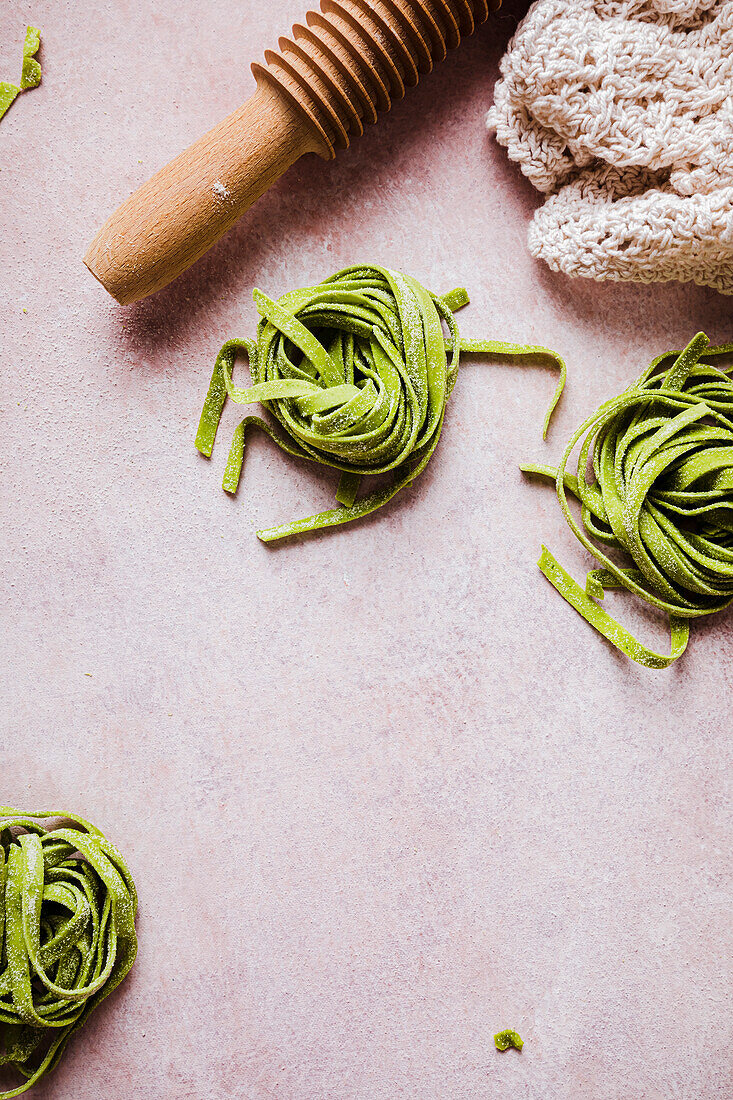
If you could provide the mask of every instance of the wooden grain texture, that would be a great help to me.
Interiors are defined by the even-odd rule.
[[[162,288],[204,254],[295,160],[318,145],[291,105],[275,90],[264,82],[247,102],[195,142],[138,189],[115,212],[95,236],[84,258],[85,265],[119,302],[125,304],[147,296]]]
[[[302,154],[312,151],[329,160],[397,99],[466,35],[487,19],[498,0],[323,0],[320,12],[308,12],[304,23],[293,26],[291,38],[280,38],[277,50],[267,50],[264,63],[252,65],[258,87],[252,98],[165,166],[122,204],[97,233],[84,256],[84,263],[115,299],[125,305],[163,288],[205,253]]]

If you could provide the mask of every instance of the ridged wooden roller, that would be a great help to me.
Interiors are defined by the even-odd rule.
[[[251,66],[258,85],[253,97],[169,163],[123,203],[98,232],[83,259],[88,268],[119,303],[130,303],[161,289],[204,254],[263,193],[303,154],[314,151],[327,160],[385,111],[439,61],[494,10],[502,0],[320,0],[320,12],[311,11],[274,50],[265,52],[265,61]]]

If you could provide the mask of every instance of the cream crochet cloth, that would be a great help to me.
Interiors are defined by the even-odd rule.
[[[733,294],[733,0],[536,0],[515,34],[503,62],[487,124],[530,181],[549,197],[535,215],[529,231],[529,250],[556,270],[600,279],[644,281],[689,280]]]

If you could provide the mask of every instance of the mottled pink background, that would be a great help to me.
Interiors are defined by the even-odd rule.
[[[22,96],[0,124],[0,340],[2,371],[2,801],[24,808],[70,808],[96,821],[125,852],[141,892],[139,961],[131,977],[72,1044],[61,1067],[35,1094],[39,1100],[286,1098],[293,1100],[531,1100],[708,1100],[731,1097],[730,719],[733,617],[725,614],[696,626],[687,656],[668,672],[643,671],[605,645],[552,590],[534,565],[543,540],[580,576],[587,562],[561,520],[551,489],[522,480],[520,460],[552,460],[575,422],[628,382],[656,352],[681,344],[702,327],[715,342],[733,338],[732,302],[697,287],[604,287],[557,277],[528,257],[524,232],[538,197],[483,131],[499,58],[515,22],[511,5],[335,162],[304,159],[211,254],[167,291],[135,307],[117,307],[80,263],[87,241],[117,203],[176,152],[251,94],[250,64],[303,12],[303,0],[5,0],[0,9],[0,77],[16,74],[26,21],[42,27],[43,86]],[[214,355],[225,338],[254,330],[253,285],[274,295],[364,258],[407,270],[438,291],[466,283],[473,301],[460,318],[465,334],[548,343],[569,359],[567,399],[545,446],[539,423],[554,381],[551,371],[465,360],[436,457],[419,483],[376,517],[340,531],[267,550],[253,531],[330,505],[336,481],[253,438],[237,500],[220,490],[233,409],[211,463],[197,455],[192,440]],[[607,602],[647,639],[666,645],[664,624],[617,594]],[[510,1025],[525,1037],[524,1053],[496,1054],[491,1034]]]

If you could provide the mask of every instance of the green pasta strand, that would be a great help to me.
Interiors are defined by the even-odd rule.
[[[38,86],[41,82],[42,73],[40,63],[35,59],[35,55],[40,47],[40,31],[34,27],[28,25],[24,45],[20,86],[7,82],[0,82],[0,120],[16,98],[22,91]]]
[[[733,383],[725,370],[703,361],[733,354],[733,344],[711,347],[706,336],[699,332],[683,351],[658,356],[635,383],[613,400],[606,402],[576,430],[566,447],[558,467],[523,465],[523,472],[553,478],[564,517],[577,538],[602,567],[588,574],[585,592],[544,546],[538,565],[556,589],[594,628],[631,659],[649,668],[666,668],[684,652],[689,636],[689,620],[722,610],[733,601]],[[595,603],[611,587],[622,587],[669,615],[671,634],[670,654],[659,654],[643,645]],[[598,547],[598,542],[626,554],[633,567],[620,566]],[[568,493],[581,503],[581,522],[570,512]],[[575,475],[567,469],[573,449],[581,443]],[[594,478],[588,481],[589,462]]]
[[[17,85],[9,82],[0,82],[0,120],[19,94],[21,90]]]
[[[565,384],[565,362],[547,348],[491,341],[461,341],[453,312],[469,302],[463,287],[438,298],[411,277],[376,265],[359,265],[342,270],[315,286],[292,291],[274,301],[256,289],[253,298],[261,316],[256,341],[242,339],[225,342],[217,358],[196,436],[196,449],[209,458],[227,397],[240,405],[261,402],[280,427],[276,429],[257,416],[246,416],[234,432],[223,482],[224,489],[233,494],[239,485],[248,431],[263,430],[285,452],[341,471],[336,508],[256,533],[264,543],[345,523],[376,511],[416,479],[429,463],[441,435],[447,401],[457,378],[460,353],[549,357],[560,376],[545,422],[545,431]],[[253,385],[237,388],[231,378],[239,355],[247,356]],[[388,484],[360,497],[361,477],[387,474]]]
[[[0,1100],[22,1095],[57,1065],[72,1034],[79,1029],[99,1003],[119,985],[133,965],[138,945],[134,926],[137,898],[131,875],[119,851],[92,825],[81,818],[54,812],[24,813],[6,807],[0,808],[0,1066],[10,1066],[25,1079],[19,1086],[0,1093]],[[56,827],[46,828],[43,822],[55,818]]]
[[[40,63],[35,59],[35,55],[40,47],[40,31],[34,27],[28,25],[24,44],[21,83],[21,90],[37,87],[41,82],[42,73]]]

